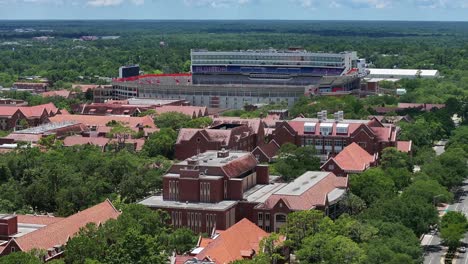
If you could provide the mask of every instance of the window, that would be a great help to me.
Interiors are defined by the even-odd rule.
[[[332,164],[331,163],[328,167],[329,170],[334,170],[335,166]]]
[[[332,146],[333,141],[329,139],[326,139],[325,142],[325,146]]]
[[[259,221],[263,221],[263,213],[259,212],[261,213],[258,213],[258,219]]]
[[[11,247],[11,253],[16,252],[16,248],[15,247]]]
[[[323,145],[323,140],[321,139],[316,139],[315,142],[316,142],[315,145],[319,145],[319,146]]]
[[[304,146],[309,146],[313,144],[313,139],[311,138],[305,138],[304,142]]]
[[[366,148],[367,144],[366,142],[358,142],[358,145],[363,148]]]

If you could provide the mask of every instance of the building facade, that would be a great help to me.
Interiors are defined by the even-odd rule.
[[[401,129],[393,124],[383,124],[375,118],[368,120],[355,120],[343,119],[343,112],[334,113],[335,119],[328,119],[326,111],[318,112],[318,118],[297,118],[290,121],[285,121],[278,124],[273,135],[273,139],[280,145],[287,143],[291,143],[300,146],[314,146],[321,157],[323,162],[327,160],[329,156],[334,156],[343,150],[345,147],[354,142],[370,154],[379,153],[386,147],[396,147],[397,141],[397,137]]]
[[[163,176],[163,188],[162,195],[149,197],[139,203],[154,209],[162,209],[170,214],[173,227],[187,227],[198,233],[211,233],[214,229],[225,230],[245,217],[255,223],[267,232],[275,231],[284,223],[288,213],[300,210],[318,209],[334,213],[337,202],[344,196],[347,190],[347,177],[338,177],[329,172],[308,172],[291,183],[276,183],[277,177],[269,177],[268,166],[259,164],[253,155],[249,152],[221,150],[222,151],[208,151],[175,164],[170,168],[167,174]],[[259,212],[271,214],[270,225],[259,221],[264,216],[259,216]],[[285,193],[289,193],[290,197],[286,197]],[[307,180],[307,185],[301,184]],[[300,205],[297,201],[302,201]]]

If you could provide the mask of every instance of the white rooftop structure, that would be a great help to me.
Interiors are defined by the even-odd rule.
[[[288,184],[276,192],[274,194],[281,195],[294,195],[298,196],[302,194],[311,188],[330,174],[330,172],[312,171],[308,171],[301,176],[297,178],[292,182]]]
[[[437,70],[412,69],[385,69],[369,68],[369,75],[365,76],[368,78],[401,79],[405,78],[410,79],[419,78],[417,77],[424,78],[436,78],[440,76],[439,71]]]
[[[152,196],[138,203],[149,207],[164,208],[191,210],[197,210],[220,211],[224,211],[234,206],[239,202],[235,201],[225,200],[217,203],[204,203],[184,202],[165,200],[164,201],[162,196]]]

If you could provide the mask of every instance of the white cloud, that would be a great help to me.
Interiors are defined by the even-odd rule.
[[[392,0],[334,0],[330,3],[330,7],[341,7],[362,8],[374,8],[379,9],[391,7],[395,2],[400,2],[397,0],[398,1]]]
[[[214,7],[212,8],[230,7],[238,5],[243,5],[248,4],[252,2],[252,0],[184,0],[184,3],[189,6],[206,7],[204,6]]]
[[[468,0],[412,0],[413,4],[419,7],[428,8],[468,8]]]

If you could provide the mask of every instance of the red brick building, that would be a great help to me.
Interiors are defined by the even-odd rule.
[[[45,250],[47,253],[43,260],[46,261],[62,257],[64,248],[68,240],[77,234],[80,229],[84,227],[89,223],[101,224],[110,219],[115,219],[121,214],[112,204],[108,199],[106,201],[80,212],[66,218],[43,216],[21,215],[0,215],[0,257],[18,251],[27,252],[33,249]]]
[[[248,152],[223,150],[221,151],[208,151],[173,165],[163,177],[163,191],[161,196],[152,196],[139,203],[154,209],[161,209],[168,212],[175,227],[187,227],[198,233],[211,233],[213,228],[225,230],[244,218],[256,223],[267,232],[274,231],[284,223],[288,213],[299,210],[319,209],[334,214],[336,204],[345,194],[347,190],[347,177],[338,177],[329,172],[308,172],[291,183],[276,183],[277,178],[269,177],[268,166],[260,165],[252,154]]]
[[[335,113],[335,119],[327,119],[327,113],[324,111],[318,113],[318,118],[298,118],[280,123],[275,130],[273,137],[278,144],[292,143],[298,146],[314,146],[324,162],[331,156],[335,155],[342,151],[345,147],[354,142],[371,154],[380,153],[385,147],[396,147],[397,139],[400,129],[396,126],[392,124],[383,124],[375,118],[368,120],[344,120],[342,112]]]
[[[49,122],[49,117],[56,115],[60,111],[51,103],[47,104],[29,107],[25,106],[20,107],[12,106],[0,106],[0,130],[15,130],[24,129],[28,127],[33,127],[41,125]]]
[[[179,160],[183,160],[190,157],[209,150],[219,150],[223,149],[234,150],[252,151],[258,146],[264,144],[264,126],[260,119],[247,119],[225,118],[215,118],[212,125],[208,128],[204,129],[186,129],[182,128],[179,132],[175,147],[175,158]]]
[[[373,166],[377,166],[378,153],[370,154],[354,142],[347,146],[339,153],[335,157],[331,158],[324,164],[321,167],[322,170],[332,172],[338,176],[346,176],[349,174],[357,173],[361,173]]]
[[[257,146],[252,152],[253,156],[254,155],[258,162],[264,163],[268,163],[273,162],[278,153],[280,148],[279,144],[277,144],[275,140],[271,140],[268,144],[260,145],[262,146]]]

